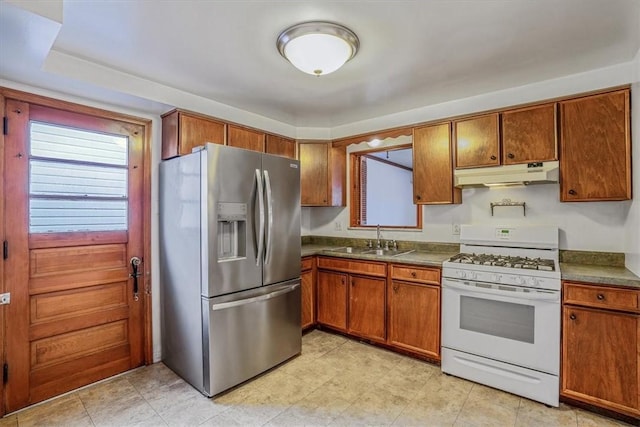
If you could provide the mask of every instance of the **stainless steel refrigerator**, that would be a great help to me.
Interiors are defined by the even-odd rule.
[[[162,359],[165,364],[205,395],[213,396],[255,376],[300,353],[301,349],[300,241],[300,192],[299,161],[216,144],[207,144],[203,150],[162,162],[160,166],[160,250],[162,342]]]

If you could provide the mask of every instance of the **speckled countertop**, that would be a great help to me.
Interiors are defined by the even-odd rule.
[[[624,267],[620,266],[608,266],[560,262],[561,278],[566,280],[634,288],[640,289],[640,278]],[[420,250],[397,256],[378,256],[374,254],[366,254],[333,252],[339,247],[330,245],[308,244],[302,244],[302,256],[323,255],[373,261],[382,261],[417,265],[441,267],[443,262],[458,252],[426,251]]]

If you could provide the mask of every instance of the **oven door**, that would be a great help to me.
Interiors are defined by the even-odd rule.
[[[451,349],[489,358],[555,375],[559,375],[560,313],[560,292],[534,289],[524,289],[516,286],[494,285],[480,282],[443,278],[442,287],[442,346]]]

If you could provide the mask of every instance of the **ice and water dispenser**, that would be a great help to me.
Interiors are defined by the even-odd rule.
[[[246,256],[246,241],[247,219],[247,205],[244,203],[235,203],[219,202],[217,211],[218,247],[218,262],[231,261],[238,259],[244,259]]]

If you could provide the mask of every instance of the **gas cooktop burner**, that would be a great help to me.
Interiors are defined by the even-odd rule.
[[[460,253],[451,258],[449,261],[453,263],[470,264],[493,266],[546,271],[555,271],[555,265],[554,261],[549,259],[533,258],[500,255],[488,254],[476,254]]]

